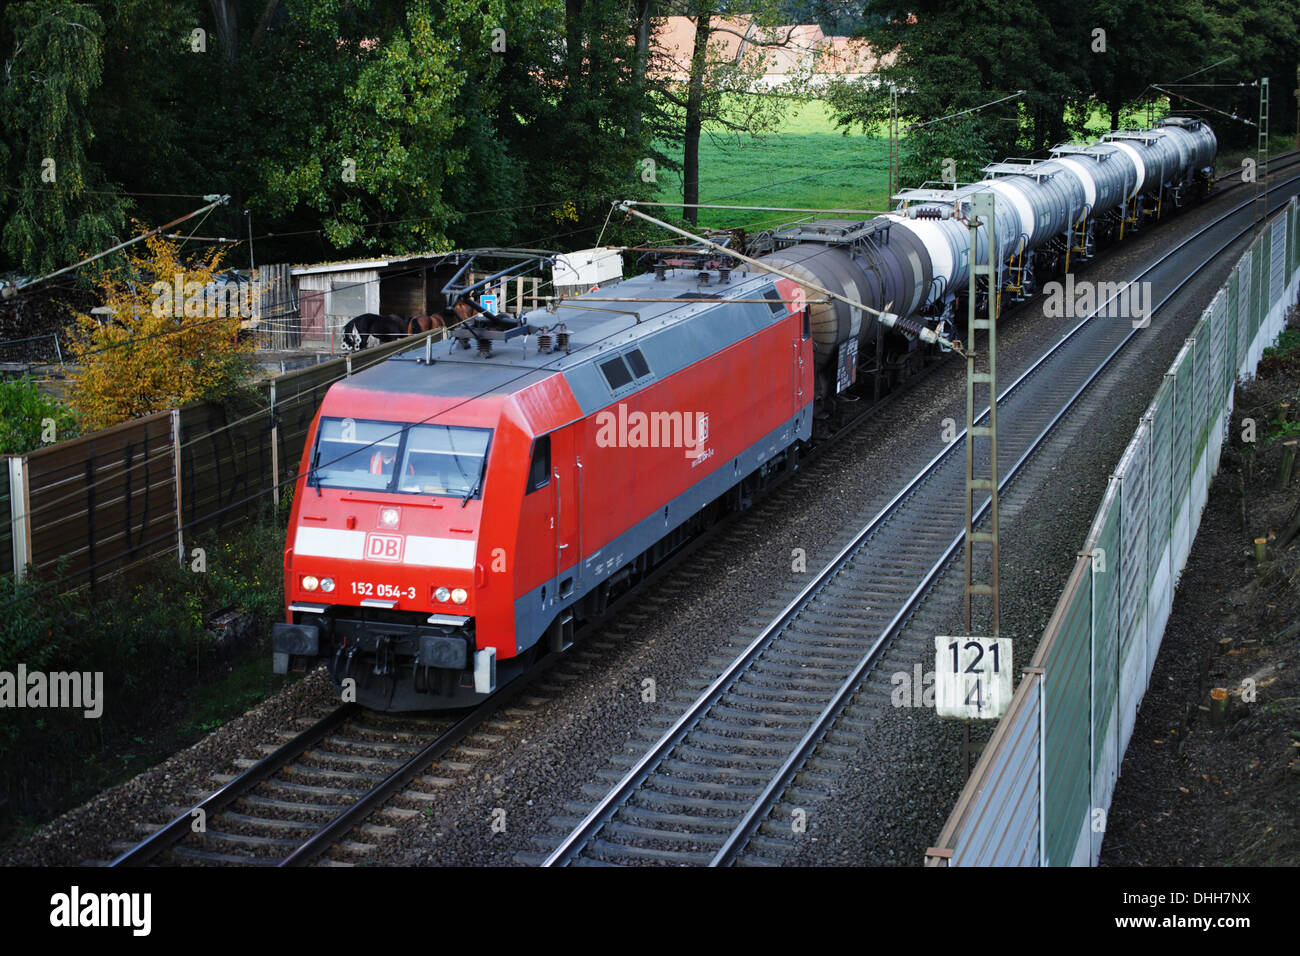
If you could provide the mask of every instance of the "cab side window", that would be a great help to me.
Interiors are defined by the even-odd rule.
[[[546,435],[534,440],[526,494],[530,494],[539,489],[549,484],[551,472],[551,435]]]

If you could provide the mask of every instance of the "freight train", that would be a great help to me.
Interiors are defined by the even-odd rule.
[[[707,251],[663,256],[651,272],[620,283],[617,298],[593,293],[509,320],[481,317],[462,325],[437,351],[417,346],[330,387],[306,438],[284,556],[287,618],[273,630],[274,669],[281,674],[325,661],[334,679],[360,703],[377,711],[463,707],[483,699],[545,652],[567,648],[581,622],[601,618],[613,602],[721,513],[746,508],[756,493],[797,464],[799,454],[865,388],[878,392],[921,366],[935,352],[922,333],[950,331],[968,290],[970,235],[960,216],[971,195],[985,189],[996,193],[997,281],[978,294],[1027,298],[1039,277],[1093,254],[1095,247],[1207,192],[1214,183],[1215,133],[1200,120],[1169,116],[1152,130],[1111,132],[1098,143],[1060,146],[1047,161],[994,163],[981,183],[902,191],[896,211],[872,219],[808,221],[758,238],[761,260],[794,280]],[[887,328],[877,314],[816,293],[817,286],[898,319]],[[980,226],[978,255],[986,262],[990,232]]]

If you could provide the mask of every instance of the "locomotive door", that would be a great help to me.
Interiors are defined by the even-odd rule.
[[[582,469],[577,439],[579,425],[573,425],[552,433],[552,483],[554,487],[555,565],[555,592],[561,600],[573,594],[580,584],[581,562],[581,546]]]

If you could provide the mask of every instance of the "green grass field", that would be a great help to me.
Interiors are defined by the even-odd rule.
[[[701,203],[820,208],[884,209],[888,190],[888,141],[883,137],[852,132],[846,137],[835,128],[825,104],[817,100],[803,104],[792,103],[780,131],[758,138],[704,134],[700,142]],[[799,218],[799,214],[724,210],[700,210],[700,225],[712,227],[746,226],[754,230]],[[658,179],[660,201],[681,200],[681,177],[677,172],[661,172]]]
[[[865,135],[855,130],[846,136],[834,126],[829,110],[823,102],[791,103],[779,131],[757,138],[744,135],[703,135],[700,146],[701,203],[814,208],[884,209],[888,198],[888,141],[885,135]],[[743,226],[755,231],[799,218],[801,214],[731,210],[700,210],[699,224],[715,228]],[[681,174],[664,170],[658,177],[659,201],[681,201]],[[1099,107],[1089,117],[1090,140],[1109,130],[1109,115]],[[1123,124],[1146,125],[1145,109],[1123,115]]]

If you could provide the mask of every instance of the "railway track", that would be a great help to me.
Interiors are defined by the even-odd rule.
[[[426,772],[513,701],[550,664],[547,658],[532,675],[519,678],[484,703],[461,714],[418,718],[372,713],[352,703],[341,706],[252,765],[107,865],[115,867],[151,864],[300,866],[312,863],[333,847],[340,854],[361,859],[375,846],[364,839],[383,839],[395,833],[394,825],[416,815],[435,800],[436,790],[452,781]],[[446,769],[463,772],[469,765],[455,760]],[[385,806],[397,796],[406,806]],[[363,840],[347,840],[355,829]],[[371,817],[381,817],[386,823],[367,823]],[[478,734],[487,743],[493,735]]]
[[[478,729],[498,726],[493,717],[519,701],[532,705],[543,703],[546,696],[562,694],[595,660],[622,647],[640,621],[655,611],[656,584],[704,551],[695,574],[707,574],[708,549],[737,515],[732,515],[693,538],[635,588],[613,601],[605,618],[583,625],[570,652],[544,656],[535,666],[471,711],[429,716],[393,715],[368,711],[355,704],[344,704],[289,739],[263,758],[248,765],[237,775],[223,775],[225,784],[134,845],[113,844],[121,853],[105,865],[301,866],[311,864],[329,849],[332,864],[341,856],[363,862],[375,843],[393,835],[395,826],[435,805],[437,791],[456,782],[470,767],[469,760],[483,757],[483,748],[463,746],[468,737],[489,744],[501,738]],[[845,428],[853,427],[872,416],[865,413]],[[542,696],[525,698],[525,690]],[[360,839],[347,839],[356,830]],[[449,754],[463,759],[443,760]],[[437,763],[437,773],[426,773]]]
[[[736,861],[791,781],[892,642],[964,542],[964,432],[918,473],[758,635],[640,757],[626,756],[616,782],[591,808],[569,804],[572,816],[552,821],[569,832],[560,839],[537,838],[549,851],[542,865],[593,864],[727,865]],[[1127,321],[1098,321],[1104,303],[999,395],[999,485],[1003,492],[1125,345],[1139,332]],[[1153,314],[1233,242],[1251,230],[1232,223],[1253,204],[1247,199],[1201,228],[1144,269],[1132,282],[1153,280],[1198,241],[1213,245],[1214,252],[1166,280]],[[1280,174],[1274,164],[1271,200],[1300,180],[1295,172]],[[931,652],[921,637],[916,648],[896,649],[895,659],[925,660]],[[1294,155],[1283,169],[1295,167]]]

